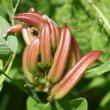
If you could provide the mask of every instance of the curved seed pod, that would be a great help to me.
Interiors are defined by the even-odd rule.
[[[77,61],[79,61],[81,57],[80,50],[79,46],[75,38],[74,37],[73,35],[72,37],[72,42],[74,49],[75,54]]]
[[[57,83],[55,82],[59,81],[63,74],[66,64],[68,57],[71,44],[71,34],[69,29],[66,24],[61,31],[61,36],[59,44],[55,54],[53,64],[48,74],[48,79],[50,82]]]
[[[49,23],[51,35],[52,45],[52,49],[54,52],[59,43],[60,39],[60,35],[59,30],[57,26],[53,20],[49,19],[48,21]]]
[[[28,71],[30,70],[27,69],[27,64],[26,59],[27,61],[27,55],[29,46],[27,46],[24,51],[22,59],[22,66],[24,74],[27,80],[32,83],[33,82],[32,77],[32,73]]]
[[[93,51],[87,54],[82,58],[80,59],[78,63],[69,70],[61,81],[54,86],[51,90],[51,96],[55,97],[53,98],[58,100],[59,99],[60,99],[66,95],[76,84],[81,78],[87,69],[89,65],[98,59],[102,54],[102,52],[100,51]]]
[[[26,13],[22,13],[18,14],[18,15],[13,17],[14,19],[19,20],[34,26],[40,30],[43,24],[43,23],[42,19],[37,18],[37,17],[32,14],[31,15]],[[33,13],[34,13],[34,12],[33,11]]]
[[[51,48],[51,44],[50,31],[48,22],[46,21],[44,24],[40,34],[40,45],[41,57],[41,61],[44,67],[48,67],[51,66],[53,58],[52,57]]]
[[[33,17],[37,19],[38,19],[43,22],[44,20],[43,15],[41,13],[35,12],[29,11],[31,12],[21,13],[20,13],[16,16],[25,16],[23,15]]]
[[[11,26],[7,31],[7,33],[12,32],[14,33],[21,32],[22,28],[22,25],[24,24],[18,24]]]
[[[27,67],[30,72],[35,73],[36,73],[37,69],[38,58],[40,53],[40,49],[39,51],[40,47],[39,38],[38,38],[36,39],[35,39],[29,47],[27,57]]]
[[[30,29],[28,25],[26,24],[25,23],[22,27],[22,31],[23,37],[27,45],[30,45],[34,39],[34,37],[30,31]]]

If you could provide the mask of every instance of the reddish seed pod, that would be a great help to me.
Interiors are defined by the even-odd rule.
[[[61,37],[58,47],[54,56],[54,60],[51,68],[50,69],[49,73],[48,74],[48,80],[53,83],[55,83],[60,80],[63,74],[66,64],[68,57],[71,44],[71,34],[69,29],[66,24],[61,31]]]
[[[38,16],[38,18],[31,13],[31,15],[28,13],[29,14],[25,13],[20,13],[22,14],[18,14],[18,15],[13,17],[14,19],[22,21],[26,23],[34,26],[38,29],[41,30],[42,24],[43,26],[44,20],[43,22],[41,18],[40,20]],[[33,13],[34,13],[34,12],[33,11]]]
[[[44,24],[40,34],[40,45],[41,57],[41,61],[44,67],[50,67],[52,63],[53,59],[52,56],[51,47],[51,43],[50,30],[48,22],[46,21]]]
[[[30,45],[34,39],[34,37],[32,33],[31,34],[31,30],[27,24],[23,24],[22,29],[22,33],[24,40],[28,46],[29,45]]]
[[[54,21],[50,19],[48,21],[49,23],[51,35],[52,45],[52,49],[54,52],[57,47],[59,43],[60,39],[60,35],[58,27]]]
[[[22,59],[22,66],[24,74],[27,80],[32,83],[33,82],[32,77],[32,73],[28,71],[30,70],[27,69],[27,62],[26,64],[27,59],[27,55],[29,46],[27,46],[24,51]]]
[[[73,44],[75,54],[77,61],[79,61],[81,57],[80,50],[79,46],[75,38],[74,37],[73,35],[72,37],[72,46]]]
[[[29,47],[27,55],[27,59],[26,57],[27,61],[26,60],[27,64],[26,62],[27,66],[27,67],[30,72],[35,73],[36,73],[37,69],[38,58],[40,53],[40,45],[39,38],[35,39]]]
[[[77,61],[74,50],[73,45],[71,43],[71,47],[68,58],[65,69],[65,73],[66,72],[72,67],[76,64]]]
[[[51,92],[51,96],[53,96],[53,98],[57,100],[60,99],[66,95],[76,84],[81,78],[87,69],[90,64],[91,64],[99,58],[102,54],[102,52],[100,51],[93,51],[87,54],[79,60],[79,62],[68,71],[62,80],[52,87]]]
[[[7,33],[12,32],[12,33],[16,33],[21,32],[22,28],[22,25],[24,24],[18,24],[11,26],[7,31]]]

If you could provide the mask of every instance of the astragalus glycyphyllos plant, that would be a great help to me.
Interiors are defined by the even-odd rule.
[[[23,54],[22,61],[22,65],[25,77],[31,84],[38,88],[39,88],[40,91],[44,91],[48,93],[48,97],[47,99],[48,101],[57,100],[62,98],[67,94],[68,94],[71,89],[75,86],[82,77],[89,66],[90,65],[94,62],[102,55],[102,51],[96,50],[92,51],[85,55],[85,56],[81,57],[80,52],[80,50],[78,44],[76,40],[71,33],[71,32],[66,22],[62,28],[58,27],[56,23],[46,15],[36,12],[33,10],[29,10],[28,12],[24,13],[20,13],[12,18],[23,22],[23,23],[10,27],[7,32],[22,32],[23,37],[26,43],[26,46]],[[37,32],[37,35],[34,33]]]

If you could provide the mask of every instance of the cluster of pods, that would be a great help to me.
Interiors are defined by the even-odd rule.
[[[39,87],[42,90],[47,91],[49,95],[48,99],[55,100],[61,99],[62,98],[76,85],[90,65],[94,62],[102,55],[102,51],[96,50],[92,51],[85,55],[85,56],[81,57],[80,52],[80,50],[78,44],[76,40],[71,33],[70,29],[69,28],[65,22],[65,24],[62,28],[58,27],[56,23],[51,19],[47,16],[40,13],[34,11],[34,9],[30,9],[28,12],[24,13],[20,13],[12,18],[24,22],[13,26],[8,29],[8,32],[22,32],[23,37],[26,43],[26,46],[23,54],[22,63],[24,74],[27,80],[32,84]],[[39,85],[43,85],[44,86],[39,86]]]

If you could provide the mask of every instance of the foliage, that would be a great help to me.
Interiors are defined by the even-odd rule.
[[[51,0],[27,0],[29,1],[23,0],[0,0],[0,91],[1,89],[0,96],[0,110],[21,110],[19,109],[26,110],[24,109],[31,110],[87,110],[109,110],[110,108],[109,103],[110,105],[110,86],[109,88],[110,82],[110,26],[109,22],[110,16],[110,5],[108,0]],[[59,26],[63,26],[65,22],[71,27],[71,30],[78,42],[81,49],[81,54],[83,55],[88,52],[92,50],[103,50],[104,54],[96,63],[89,68],[87,72],[83,78],[68,95],[61,100],[53,102],[52,104],[48,103],[44,100],[45,94],[38,91],[38,97],[32,89],[31,85],[26,82],[24,78],[21,63],[22,53],[25,45],[21,34],[14,34],[6,35],[6,30],[12,25],[16,24],[19,21],[15,21],[11,18],[18,13],[22,12],[26,12],[30,7],[34,7],[36,11],[40,12],[45,13],[54,20],[56,21]],[[38,100],[40,96],[42,100]]]

